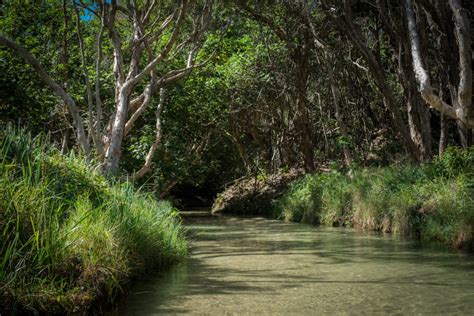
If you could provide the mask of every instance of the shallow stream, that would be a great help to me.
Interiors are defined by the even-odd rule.
[[[191,257],[164,274],[136,284],[117,308],[117,315],[154,315],[184,313],[217,315],[228,314],[398,314],[474,314],[474,256],[460,253],[442,246],[421,245],[417,242],[401,240],[397,237],[357,231],[352,229],[315,227],[259,218],[205,217],[188,220],[188,227],[191,237]]]

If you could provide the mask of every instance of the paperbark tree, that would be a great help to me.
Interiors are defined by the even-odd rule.
[[[398,60],[398,72],[399,82],[403,90],[404,96],[406,103],[408,119],[408,123],[411,138],[420,150],[421,160],[429,160],[432,156],[432,142],[430,116],[430,112],[428,108],[424,106],[423,101],[417,90],[415,75],[413,70],[408,37],[408,32],[405,23],[404,12],[398,8],[389,5],[386,0],[377,0],[377,7],[382,25],[382,29],[387,36],[393,51],[393,56]]]
[[[450,88],[452,96],[452,104],[449,104],[442,100],[439,95],[435,93],[431,84],[430,75],[426,67],[426,57],[421,50],[420,39],[412,1],[406,0],[404,2],[410,39],[411,51],[413,62],[413,67],[419,87],[420,94],[427,104],[446,116],[457,120],[467,128],[474,128],[474,108],[472,104],[472,61],[470,23],[466,10],[462,6],[460,0],[449,0],[449,6],[452,11],[454,22],[459,58],[459,63],[456,68],[459,69],[459,78],[457,87],[448,82],[446,83]],[[457,65],[450,65],[454,67]]]
[[[361,32],[358,25],[354,24],[354,20],[352,15],[351,0],[344,0],[339,17],[334,14],[335,10],[326,0],[323,4],[328,16],[338,28],[352,43],[358,50],[367,63],[371,75],[379,91],[382,95],[385,106],[391,113],[393,121],[393,125],[403,144],[406,150],[413,160],[417,161],[421,160],[421,155],[420,150],[411,138],[408,127],[405,123],[396,100],[394,92],[388,81],[384,68],[375,54],[367,45],[367,41]]]
[[[148,0],[142,2],[134,1],[127,1],[123,5],[115,0],[108,2],[101,0],[92,4],[74,0],[73,7],[76,14],[76,27],[86,94],[86,103],[87,128],[85,128],[81,109],[77,106],[78,100],[74,100],[62,86],[53,80],[34,56],[27,50],[4,35],[0,35],[0,46],[5,46],[17,52],[19,56],[29,63],[44,82],[66,105],[73,119],[78,143],[89,159],[92,155],[88,134],[93,141],[95,158],[100,162],[104,173],[117,175],[119,171],[123,140],[138,118],[145,112],[154,94],[162,88],[179,80],[190,74],[193,69],[202,65],[196,63],[196,55],[202,44],[204,33],[211,18],[212,1],[205,1],[196,15],[191,10],[194,0],[181,0],[172,5],[168,14],[162,12],[166,6],[158,1]],[[113,65],[115,97],[113,101],[114,106],[109,117],[105,117],[101,92],[104,31],[107,30],[113,51]],[[96,55],[93,65],[88,65],[82,27],[82,14],[86,11],[101,23],[96,35]],[[181,56],[184,50],[188,50],[185,66],[158,74],[157,67]],[[161,133],[157,132],[155,141],[143,167],[133,177],[138,178],[150,170],[150,162],[159,140]],[[182,32],[188,16],[192,21],[191,32]],[[95,68],[94,94],[90,80],[89,68]]]

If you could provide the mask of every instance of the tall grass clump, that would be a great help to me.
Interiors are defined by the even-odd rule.
[[[287,192],[275,205],[277,215],[285,220],[301,222],[311,222],[326,225],[347,226],[393,233],[428,240],[435,240],[461,248],[474,250],[474,148],[467,150],[449,148],[442,156],[435,158],[432,162],[418,165],[403,165],[373,168],[354,168],[347,174],[335,171],[330,173],[310,175],[294,183]]]
[[[111,302],[121,291],[121,287],[132,278],[150,269],[166,265],[184,256],[187,250],[183,229],[176,211],[168,202],[157,202],[149,195],[138,192],[128,183],[109,184],[101,175],[90,170],[82,158],[73,155],[63,156],[40,137],[33,138],[24,131],[8,128],[0,130],[0,312],[24,312],[57,313],[86,312],[98,302]]]
[[[277,212],[281,212],[281,216],[287,221],[301,222],[305,223],[314,224],[320,222],[321,206],[322,206],[321,199],[321,194],[322,190],[320,178],[321,177],[309,175],[301,179],[296,180],[290,188],[287,194],[284,195],[278,202]]]

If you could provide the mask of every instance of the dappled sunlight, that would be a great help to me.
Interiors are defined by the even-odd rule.
[[[235,313],[267,314],[306,313],[363,312],[367,313],[394,312],[409,313],[468,313],[474,309],[474,262],[471,255],[461,255],[446,248],[434,245],[425,245],[375,233],[367,233],[345,228],[324,228],[263,219],[224,217],[202,218],[190,220],[188,228],[192,242],[191,257],[168,273],[142,282],[132,289],[132,293],[117,309],[116,313],[120,315],[178,313],[214,314]]]

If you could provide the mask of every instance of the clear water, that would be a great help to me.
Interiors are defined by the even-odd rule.
[[[117,308],[115,313],[119,315],[157,315],[182,313],[216,315],[250,314],[254,315],[271,314],[454,314],[474,315],[474,256],[460,253],[441,246],[422,246],[416,242],[404,241],[399,238],[341,228],[324,228],[263,219],[223,217],[195,219],[188,227],[192,235],[191,257],[168,272],[137,284]]]

